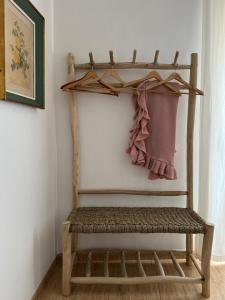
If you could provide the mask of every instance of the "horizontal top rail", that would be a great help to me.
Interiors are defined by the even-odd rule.
[[[111,69],[111,68],[116,69],[151,69],[172,70],[181,70],[181,69],[185,70],[189,70],[191,67],[191,65],[181,64],[167,64],[155,63],[135,62],[137,63],[129,62],[124,62],[116,63],[112,64],[107,62],[102,62],[104,63],[97,63],[89,64],[91,63],[75,64],[74,67],[78,70],[84,70]]]
[[[121,189],[79,189],[78,192],[78,194],[120,194],[137,195],[156,196],[179,196],[188,195],[188,192],[186,191],[157,191],[143,190],[139,190]]]

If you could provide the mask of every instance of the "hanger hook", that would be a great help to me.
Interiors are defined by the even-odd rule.
[[[176,72],[178,68],[178,62],[177,64],[179,53],[179,51],[176,51],[173,64],[174,66],[174,71]]]
[[[114,67],[115,62],[114,61],[113,52],[111,49],[109,52],[110,59],[111,69]]]

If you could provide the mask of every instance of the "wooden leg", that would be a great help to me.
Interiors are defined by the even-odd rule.
[[[191,266],[191,261],[192,263],[190,256],[191,253],[192,255],[193,249],[193,235],[191,234],[186,234],[186,264],[189,266]]]
[[[69,232],[70,226],[70,222],[67,222],[63,223],[63,265],[62,284],[62,292],[64,296],[69,296],[71,292],[71,285],[70,281],[71,277],[72,253],[72,233]]]
[[[202,253],[202,260],[201,271],[204,278],[204,280],[202,284],[202,296],[207,298],[210,297],[210,264],[212,245],[213,240],[214,226],[211,224],[207,224],[206,227],[206,231],[203,238]]]

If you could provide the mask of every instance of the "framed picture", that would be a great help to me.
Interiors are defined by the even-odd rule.
[[[8,100],[41,108],[45,108],[44,93],[44,18],[28,0],[0,0],[0,99]]]

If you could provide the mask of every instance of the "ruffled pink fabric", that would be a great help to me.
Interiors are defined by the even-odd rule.
[[[154,89],[161,93],[153,93],[145,89],[152,81],[147,80],[140,84],[137,90],[137,96],[134,96],[135,106],[136,106],[134,118],[134,125],[130,132],[130,141],[129,146],[126,152],[130,155],[132,163],[149,169],[149,179],[153,180],[165,178],[163,179],[173,180],[177,178],[176,171],[174,165],[175,143],[176,121],[177,106],[179,97],[176,95],[171,95],[171,91],[165,86],[160,86]],[[178,88],[180,84],[173,84]]]

